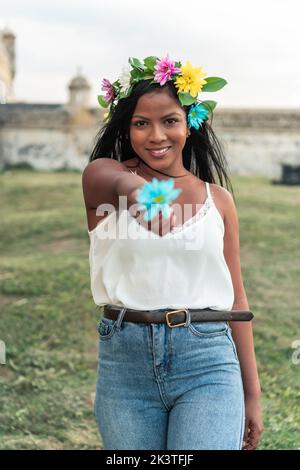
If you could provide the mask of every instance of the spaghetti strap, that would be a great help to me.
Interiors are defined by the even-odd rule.
[[[209,182],[205,182],[206,186],[208,200],[209,199],[213,201],[213,199],[211,195]]]

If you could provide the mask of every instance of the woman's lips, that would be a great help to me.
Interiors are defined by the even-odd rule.
[[[165,147],[159,150],[149,149],[148,148],[149,153],[154,157],[161,157],[165,155],[166,155],[166,154],[171,147]]]

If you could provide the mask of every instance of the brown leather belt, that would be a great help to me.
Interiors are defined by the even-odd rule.
[[[209,309],[198,309],[182,308],[173,310],[169,309],[149,310],[136,310],[115,305],[109,304],[105,304],[103,312],[103,316],[116,321],[121,311],[125,308],[125,313],[123,319],[125,321],[137,323],[167,323],[169,327],[176,327],[185,325],[187,320],[187,312],[190,311],[190,322],[204,322],[227,321],[248,321],[252,320],[254,316],[252,312],[247,310],[242,310],[220,311]]]

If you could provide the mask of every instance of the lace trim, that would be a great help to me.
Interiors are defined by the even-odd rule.
[[[174,226],[170,232],[171,233],[176,233],[181,231],[187,227],[191,226],[199,220],[203,218],[211,207],[211,201],[209,197],[208,197],[202,207],[197,211],[195,215],[182,224]]]

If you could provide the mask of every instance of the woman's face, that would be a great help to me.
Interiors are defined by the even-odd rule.
[[[132,148],[141,158],[153,168],[160,169],[170,169],[177,170],[183,167],[182,158],[182,151],[185,145],[188,131],[185,111],[178,103],[175,98],[170,95],[166,89],[162,89],[147,93],[140,97],[137,104],[132,117],[130,127],[130,136]]]

